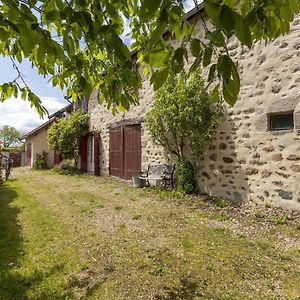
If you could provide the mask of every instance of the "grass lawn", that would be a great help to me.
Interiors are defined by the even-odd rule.
[[[128,183],[109,177],[98,178],[90,176],[66,176],[54,174],[49,171],[32,171],[22,168],[13,170],[13,178],[0,187],[0,299],[25,299],[101,299],[105,300],[130,299],[154,299],[158,300],[201,299],[300,299],[300,214],[267,207],[248,205],[238,208],[231,207],[224,201],[207,201],[194,197],[181,197],[174,193],[162,192],[151,189],[134,189]]]

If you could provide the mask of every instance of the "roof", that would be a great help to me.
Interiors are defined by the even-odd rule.
[[[53,121],[57,118],[53,117],[51,119],[41,125],[37,127],[31,131],[25,134],[20,138],[21,140],[26,139],[31,136],[35,134],[41,130],[45,128],[53,122]]]
[[[49,120],[50,119],[53,117],[59,117],[60,114],[68,110],[68,107],[69,109],[72,105],[73,104],[69,104],[67,105],[61,109],[48,116]]]

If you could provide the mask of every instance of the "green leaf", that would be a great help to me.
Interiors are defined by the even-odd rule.
[[[212,47],[205,47],[205,49],[203,59],[203,65],[204,67],[208,66],[211,62],[212,55],[213,51]]]
[[[218,64],[214,64],[212,65],[211,65],[208,77],[208,82],[212,82],[215,77],[215,73],[217,65]]]
[[[225,5],[223,5],[220,15],[220,23],[221,25],[224,29],[227,34],[231,33],[233,30],[235,26],[236,20],[236,13],[229,7]]]
[[[184,63],[183,57],[185,53],[185,51],[181,46],[179,49],[178,47],[175,51],[171,61],[171,66],[174,72],[177,73],[181,71],[183,69]]]
[[[213,31],[210,35],[210,36],[212,43],[218,47],[224,47],[225,43],[224,37],[221,31],[220,30],[217,30]]]
[[[252,36],[250,31],[249,26],[247,19],[239,15],[237,15],[236,18],[236,23],[234,31],[236,35],[238,38],[242,43],[250,48],[252,45]]]
[[[141,4],[140,11],[140,18],[144,21],[146,21],[150,19],[158,10],[162,1],[163,0],[143,0]]]
[[[218,60],[217,67],[218,72],[222,77],[224,81],[225,82],[230,79],[232,72],[232,67],[234,64],[229,56],[225,55],[221,55]]]
[[[164,66],[166,61],[170,55],[169,51],[165,49],[157,49],[159,50],[154,50],[146,55],[145,58],[145,62],[152,66],[153,67],[159,67]]]
[[[202,61],[202,50],[199,55],[195,60],[193,64],[191,66],[189,70],[189,74],[190,74],[196,71],[199,67]]]
[[[45,17],[47,21],[54,22],[52,21],[56,21],[60,19],[60,12],[57,10],[54,10],[47,12]]]
[[[169,70],[166,68],[163,69],[155,72],[154,72],[152,76],[151,75],[150,83],[153,84],[154,90],[158,90],[166,81],[168,78],[169,74]]]
[[[232,106],[236,103],[237,99],[240,89],[240,82],[236,80],[231,80],[231,79],[224,83],[223,81],[223,95],[225,100],[228,104]]]
[[[159,21],[155,29],[152,33],[150,37],[149,43],[151,44],[155,44],[162,36],[165,30],[167,23],[164,21]]]
[[[191,52],[194,57],[198,57],[200,53],[201,49],[201,47],[200,40],[195,38],[191,40],[190,44],[190,48]]]
[[[216,85],[212,91],[210,96],[211,96],[212,101],[215,102],[219,101],[220,97],[219,91],[220,85],[218,85],[220,84]]]
[[[222,7],[218,4],[216,4],[214,0],[206,0],[204,1],[205,11],[212,21],[213,21],[216,26],[220,26],[220,16]]]

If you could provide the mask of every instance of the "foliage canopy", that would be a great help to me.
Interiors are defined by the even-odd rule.
[[[7,125],[4,125],[0,131],[0,141],[1,139],[3,143],[3,147],[9,147],[13,145],[14,143],[18,143],[21,136],[21,134],[15,127]]]
[[[299,9],[299,0],[262,1],[258,0],[204,0],[205,11],[215,26],[212,30],[203,23],[206,34],[204,39],[194,38],[194,24],[186,21],[182,0],[89,0],[1,0],[0,5],[0,55],[9,56],[17,73],[15,80],[0,85],[0,99],[4,100],[20,94],[23,99],[28,99],[41,114],[45,113],[40,100],[30,89],[18,68],[16,63],[28,59],[41,75],[50,75],[52,84],[68,91],[67,95],[75,99],[85,97],[89,98],[93,88],[101,90],[98,98],[114,109],[127,110],[131,104],[138,104],[137,92],[141,85],[141,76],[136,71],[136,62],[140,66],[144,75],[150,74],[153,86],[156,90],[165,82],[170,74],[178,73],[183,69],[184,61],[188,59],[188,48],[195,58],[191,71],[202,65],[211,69],[207,80],[211,83],[216,76],[221,82],[216,85],[215,91],[220,90],[228,103],[234,105],[239,92],[240,84],[236,62],[232,61],[226,48],[226,40],[234,35],[244,45],[250,48],[255,41],[263,39],[272,39],[289,32],[290,24]],[[133,43],[131,48],[137,50],[137,60],[133,59],[130,51],[121,38],[128,22]],[[179,42],[173,45],[161,38],[167,29]],[[212,63],[212,56],[216,57],[215,63]],[[202,18],[199,13],[197,18]]]
[[[80,137],[86,135],[89,131],[89,116],[78,109],[69,119],[61,119],[53,123],[53,124],[48,131],[48,144],[50,149],[58,151],[62,155],[63,159],[71,159],[75,160],[75,164],[77,164],[78,158],[78,141]]]

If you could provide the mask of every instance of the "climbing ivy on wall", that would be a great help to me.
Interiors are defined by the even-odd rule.
[[[170,78],[155,94],[153,108],[147,113],[146,122],[151,137],[154,142],[162,146],[172,154],[176,156],[181,169],[179,178],[186,174],[191,179],[187,181],[193,186],[187,189],[191,192],[196,185],[192,182],[193,176],[193,164],[202,154],[205,149],[210,143],[217,127],[219,125],[223,109],[222,101],[217,97],[212,99],[209,95],[204,86],[204,81],[201,75],[201,70],[196,70],[190,78],[184,70],[176,76]],[[182,182],[186,181],[183,177]],[[190,169],[189,173],[186,169]],[[186,189],[182,186],[183,190]]]

